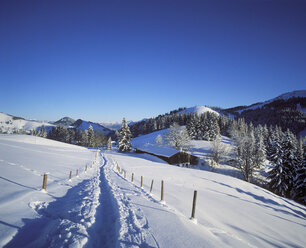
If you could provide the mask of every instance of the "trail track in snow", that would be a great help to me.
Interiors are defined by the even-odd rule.
[[[128,182],[122,178],[113,170],[115,166],[113,159],[108,159],[103,155],[101,154],[103,162],[100,171],[100,195],[99,200],[100,204],[97,210],[95,223],[89,230],[89,240],[86,247],[159,247],[158,243],[149,228],[148,221],[140,208],[137,208],[131,204],[130,199],[123,189],[124,189],[122,184],[128,184]],[[130,190],[131,185],[129,184],[125,190],[131,193],[139,196],[139,192]]]

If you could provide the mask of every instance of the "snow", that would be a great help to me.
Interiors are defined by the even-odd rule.
[[[173,155],[179,151],[169,146],[164,141],[164,145],[158,146],[155,142],[155,140],[159,134],[164,138],[164,136],[170,129],[164,129],[134,138],[131,142],[134,148],[138,148],[140,150],[152,153],[169,157]],[[192,154],[201,158],[207,157],[211,151],[212,147],[212,142],[208,141],[200,140],[190,140],[190,148],[189,150]],[[230,151],[231,147],[231,141],[228,137],[222,136],[222,141]],[[187,128],[183,126],[182,128]]]
[[[266,105],[274,101],[279,100],[287,100],[294,97],[302,97],[306,98],[306,90],[298,90],[300,91],[295,91],[287,93],[285,93],[275,98],[268,100],[264,102],[260,103],[254,105],[238,111],[235,112],[238,112],[240,115],[243,111],[248,110],[254,110],[260,108],[261,108]]]
[[[0,129],[2,129],[2,132],[11,133],[15,130],[23,130],[28,131],[39,128],[43,125],[45,125],[46,128],[51,127],[49,128],[56,126],[47,122],[41,122],[33,120],[17,119],[12,116],[5,114],[0,112]]]
[[[80,206],[87,200],[79,200],[79,192],[75,192],[72,187],[82,182],[77,188],[84,187],[84,195],[91,193],[86,191],[86,184],[96,184],[94,177],[97,177],[97,169],[92,171],[88,170],[88,173],[82,173],[86,164],[91,166],[94,156],[94,151],[84,148],[37,137],[24,135],[0,135],[0,167],[1,171],[0,182],[0,188],[6,190],[1,190],[0,195],[0,247],[7,243],[23,226],[42,225],[46,222],[49,221],[47,233],[59,225],[64,225],[78,216],[79,212],[75,203],[78,201]],[[32,236],[26,229],[25,233],[16,236],[17,240],[10,247],[18,246],[18,242],[24,242],[25,237]],[[48,172],[47,187],[46,192],[41,191],[43,174]],[[93,221],[89,214],[83,216],[84,221],[83,226]],[[44,218],[36,223],[34,219],[43,213]],[[73,170],[73,177],[70,183],[68,180],[70,170]],[[79,178],[75,177],[76,169],[79,169]],[[82,180],[91,178],[93,179],[87,182]],[[88,198],[94,204],[95,199]],[[72,217],[74,211],[76,215]],[[67,204],[63,203],[67,200]],[[75,204],[75,211],[73,208]],[[41,247],[40,245],[34,246]]]
[[[196,106],[189,108],[186,109],[179,112],[178,113],[178,114],[185,113],[185,114],[196,113],[198,115],[200,115],[207,112],[213,113],[219,116],[219,113],[215,111],[208,107],[204,106],[196,105],[198,106]]]
[[[172,247],[305,247],[306,208],[290,200],[279,197],[268,191],[238,179],[210,172],[184,168],[169,165],[152,156],[146,154],[120,153],[116,151],[99,151],[75,146],[31,136],[19,135],[0,135],[0,161],[1,171],[0,186],[2,190],[0,194],[0,246],[11,247]],[[195,219],[190,220],[193,193],[194,189],[198,191]],[[42,176],[45,172],[49,172],[47,189],[45,193],[41,191]],[[80,169],[79,177],[68,181],[69,171]],[[160,181],[165,181],[165,202],[161,202]],[[117,171],[117,165],[126,172],[126,177]],[[84,172],[85,165],[91,165],[94,160],[93,167]],[[144,177],[144,186],[140,188],[140,176]],[[152,178],[154,181],[152,194],[149,193]],[[134,173],[134,182],[131,182],[131,173]]]
[[[159,131],[153,132],[149,134],[137,137],[132,140],[131,143],[133,147],[139,149],[139,150],[148,152],[156,154],[156,155],[160,155],[164,156],[169,157],[177,153],[179,151],[175,149],[166,145],[160,146],[158,146],[155,142],[155,140],[159,134],[163,137],[164,144],[165,143],[164,136],[168,131],[170,129],[165,129]]]

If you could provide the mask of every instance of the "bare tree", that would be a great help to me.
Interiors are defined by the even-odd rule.
[[[212,160],[218,164],[219,164],[222,159],[229,154],[230,150],[228,146],[227,146],[223,143],[222,142],[221,136],[220,135],[213,141],[212,145],[211,156]]]
[[[168,144],[178,150],[182,149],[183,150],[188,150],[190,145],[190,138],[186,129],[185,128],[180,126],[176,123],[170,126],[169,131],[169,132],[165,134],[165,139]]]

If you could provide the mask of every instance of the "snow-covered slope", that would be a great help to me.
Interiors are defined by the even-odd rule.
[[[300,91],[295,91],[287,93],[285,93],[277,97],[266,101],[261,103],[255,104],[238,111],[236,111],[240,113],[246,110],[252,110],[256,109],[261,108],[266,105],[275,101],[280,100],[285,100],[285,101],[291,98],[298,97],[302,98],[306,98],[306,90],[298,90]]]
[[[0,167],[1,171],[0,182],[0,246],[11,247],[168,247],[305,247],[306,241],[305,233],[306,209],[293,201],[281,198],[256,186],[234,178],[209,172],[170,166],[149,155],[129,153],[125,154],[114,151],[104,151],[100,152],[37,137],[20,135],[0,135]],[[193,192],[197,189],[196,219],[190,220]],[[44,172],[49,172],[47,191],[40,191]],[[80,173],[78,178],[73,174],[72,181],[68,180],[70,170],[74,171],[78,168]],[[160,182],[164,179],[164,201],[161,201]],[[93,167],[84,172],[85,165],[91,165],[94,160]],[[154,179],[152,194],[149,193],[152,179]],[[143,188],[139,187],[141,175],[143,179]],[[134,173],[134,182],[130,182],[132,173]],[[119,164],[121,173],[116,170]]]
[[[215,111],[208,107],[204,106],[198,106],[200,105],[192,107],[191,108],[187,108],[179,112],[178,113],[178,114],[183,113],[188,114],[193,113],[197,113],[195,114],[200,115],[206,112],[214,113],[215,114],[219,116],[219,113]]]
[[[140,247],[146,243],[148,247],[305,247],[306,241],[305,230],[306,218],[306,208],[292,201],[277,196],[268,191],[238,179],[214,173],[172,166],[162,163],[152,161],[149,155],[134,155],[130,156],[111,152],[106,154],[107,160],[113,165],[117,161],[120,167],[126,171],[126,179],[121,179],[124,175],[118,176],[109,171],[109,179],[112,183],[113,192],[117,194],[116,201],[122,212],[126,211],[135,214],[134,220],[138,220],[141,227],[142,239],[131,242],[133,234],[133,221],[129,222],[131,215],[127,214],[125,218],[121,218],[120,233],[124,234],[119,237],[120,244],[133,244]],[[195,216],[197,220],[197,224],[190,220],[193,190],[197,190],[197,202]],[[164,203],[159,202],[161,198],[161,180],[164,180]],[[151,183],[154,178],[152,196],[149,194]],[[143,177],[143,189],[139,188],[141,176]],[[130,182],[132,173],[134,173],[134,184]]]
[[[35,218],[39,217],[41,209],[48,206],[49,202],[55,201],[65,196],[70,189],[85,179],[96,177],[96,171],[90,169],[86,175],[83,172],[86,165],[91,165],[94,158],[94,152],[85,148],[29,135],[1,135],[0,137],[0,189],[0,248],[6,243],[25,225]],[[81,200],[79,195],[74,194],[66,198],[66,202],[60,201],[62,208],[56,207],[53,214],[61,215],[61,219],[55,215],[53,219],[50,217],[54,225],[63,227],[65,221],[67,229],[69,222],[76,220],[71,215],[76,212],[74,208],[81,207],[77,205],[73,206],[71,203],[80,204]],[[49,173],[47,182],[47,193],[41,191],[43,175],[45,173]],[[89,225],[92,220],[92,212],[82,217],[84,221],[83,225]],[[23,236],[23,242],[34,235],[30,233]],[[70,183],[68,180],[70,171],[73,171],[73,179]],[[75,178],[76,169],[79,169],[80,178]],[[15,244],[10,247],[27,247],[20,244]],[[88,207],[92,207],[94,199],[88,202]],[[82,231],[85,227],[80,226],[74,230]],[[28,247],[43,247],[39,243]],[[48,225],[45,219],[40,225]],[[84,193],[84,197],[91,192]],[[35,228],[39,229],[39,224]],[[80,220],[77,216],[78,211],[75,216]],[[70,215],[67,211],[71,211]]]
[[[47,122],[41,122],[32,120],[28,120],[8,115],[0,112],[0,129],[1,129],[3,133],[11,133],[15,132],[19,130],[29,131],[35,129],[35,130],[39,128],[43,125],[45,125],[46,129],[53,127],[54,127],[54,125]]]

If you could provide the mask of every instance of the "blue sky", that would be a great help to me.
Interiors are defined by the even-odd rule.
[[[224,108],[250,104],[272,98],[289,91],[306,89],[306,1],[257,0],[229,1],[181,0],[97,1],[86,0],[60,1],[28,1],[2,0],[0,7],[0,112],[31,118],[46,120],[56,120],[64,116],[94,121],[120,121],[124,116],[129,120],[137,120],[158,115],[180,107],[199,105],[219,106]]]

